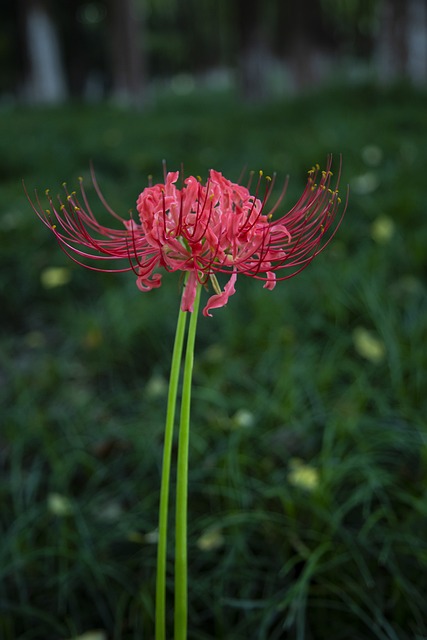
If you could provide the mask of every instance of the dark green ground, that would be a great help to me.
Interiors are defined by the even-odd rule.
[[[160,180],[162,157],[173,170],[183,161],[187,172],[205,176],[211,165],[236,180],[243,166],[292,176],[285,206],[290,208],[305,184],[306,170],[331,152],[344,155],[343,184],[351,184],[348,214],[333,244],[302,274],[268,292],[258,282],[240,277],[236,295],[210,319],[200,319],[195,370],[190,473],[190,639],[259,640],[419,640],[427,638],[426,587],[427,555],[427,304],[426,300],[427,224],[425,169],[427,165],[427,96],[402,87],[388,92],[368,87],[330,91],[263,107],[245,108],[224,96],[165,99],[143,113],[77,106],[51,110],[3,110],[0,115],[1,316],[0,553],[0,639],[64,640],[92,629],[103,629],[111,640],[153,639],[155,544],[165,393],[179,297],[179,277],[168,276],[161,289],[144,295],[136,290],[133,274],[108,276],[85,271],[68,261],[28,207],[20,182],[56,193],[65,179],[71,188],[93,160],[102,189],[115,210],[126,215],[152,172]],[[46,287],[50,267],[66,267],[69,283],[53,288]],[[296,468],[314,481],[311,489],[299,484]]]

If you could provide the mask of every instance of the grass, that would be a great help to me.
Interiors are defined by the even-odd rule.
[[[2,304],[0,358],[2,425],[0,437],[0,637],[9,640],[69,639],[98,628],[110,640],[152,639],[154,611],[155,544],[167,378],[179,297],[179,278],[166,277],[162,288],[146,295],[138,293],[132,276],[88,273],[69,262],[30,211],[21,187],[57,190],[65,178],[71,188],[93,160],[103,192],[115,209],[126,214],[151,174],[160,177],[163,156],[171,169],[184,163],[186,172],[205,175],[210,165],[237,179],[243,166],[292,176],[286,203],[290,206],[304,185],[306,170],[331,152],[344,154],[343,183],[350,183],[350,210],[333,244],[307,271],[270,292],[242,277],[228,307],[199,323],[191,434],[189,523],[190,639],[324,640],[421,640],[427,637],[427,616],[425,612],[427,444],[426,259],[427,231],[423,166],[427,163],[427,119],[424,94],[402,86],[387,90],[368,86],[331,89],[283,102],[248,108],[229,96],[207,95],[165,99],[140,114],[103,106],[4,110],[0,121],[1,269]],[[48,286],[51,267],[66,269],[63,286]]]

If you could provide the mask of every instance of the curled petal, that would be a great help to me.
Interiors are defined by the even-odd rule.
[[[213,295],[209,299],[207,304],[203,310],[203,315],[207,317],[212,317],[212,314],[208,312],[212,309],[222,307],[227,304],[229,297],[235,293],[235,289],[234,285],[236,281],[237,277],[237,272],[234,272],[231,277],[227,284],[226,284],[222,293]]]
[[[193,312],[194,302],[196,294],[197,286],[198,282],[197,275],[195,271],[191,271],[188,276],[188,278],[184,286],[185,286],[183,294],[181,307],[182,311],[188,311]]]
[[[148,291],[161,286],[162,275],[157,273],[149,276],[138,276],[136,283],[139,290],[144,291]]]
[[[263,287],[264,288],[269,290],[273,290],[275,288],[276,284],[276,276],[274,272],[268,271],[266,274],[267,279]]]

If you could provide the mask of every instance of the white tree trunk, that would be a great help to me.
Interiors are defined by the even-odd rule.
[[[408,48],[408,75],[415,84],[421,85],[427,83],[427,0],[408,0],[408,21],[407,26]]]
[[[67,95],[66,80],[61,58],[59,43],[53,22],[44,7],[38,3],[31,3],[26,13],[26,32],[30,71],[24,91],[26,97],[30,102],[39,103],[58,103],[66,99]]]

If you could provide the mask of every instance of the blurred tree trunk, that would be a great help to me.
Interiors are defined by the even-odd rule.
[[[291,88],[297,93],[321,83],[330,71],[333,42],[330,38],[330,34],[325,30],[323,21],[322,8],[319,0],[306,0],[303,2],[283,3],[281,11],[282,20],[278,24],[280,30],[281,24],[291,25],[284,43],[285,56],[287,59],[291,82]]]
[[[427,5],[426,0],[385,0],[382,4],[380,19],[380,30],[377,41],[376,59],[380,80],[385,83],[405,77],[419,84],[427,83]]]
[[[408,0],[408,73],[412,81],[417,84],[427,84],[427,0]]]
[[[119,102],[136,106],[141,106],[145,97],[145,68],[143,46],[143,3],[139,1],[137,11],[134,0],[110,0],[111,5],[112,63],[113,97]]]
[[[268,94],[267,77],[268,63],[270,55],[262,25],[262,10],[263,4],[262,0],[237,0],[236,25],[239,40],[238,69],[240,89],[245,100],[253,102],[265,99]]]
[[[406,36],[407,0],[384,0],[381,7],[380,20],[379,19],[380,28],[377,41],[377,56],[380,80],[385,83],[398,77],[403,77],[405,73],[407,57]]]
[[[310,43],[310,35],[307,28],[307,14],[310,15],[311,7],[306,5],[311,3],[303,2],[305,3],[294,3],[291,9],[292,13],[292,30],[289,36],[290,56],[289,63],[292,79],[293,88],[298,92],[310,86],[313,79],[311,66],[308,54]]]
[[[25,34],[24,43],[27,51],[25,56],[27,68],[26,77],[24,81],[24,97],[31,102],[44,103],[59,103],[67,98],[67,87],[65,74],[62,62],[59,41],[54,23],[50,14],[48,6],[45,0],[20,0],[21,19]]]

